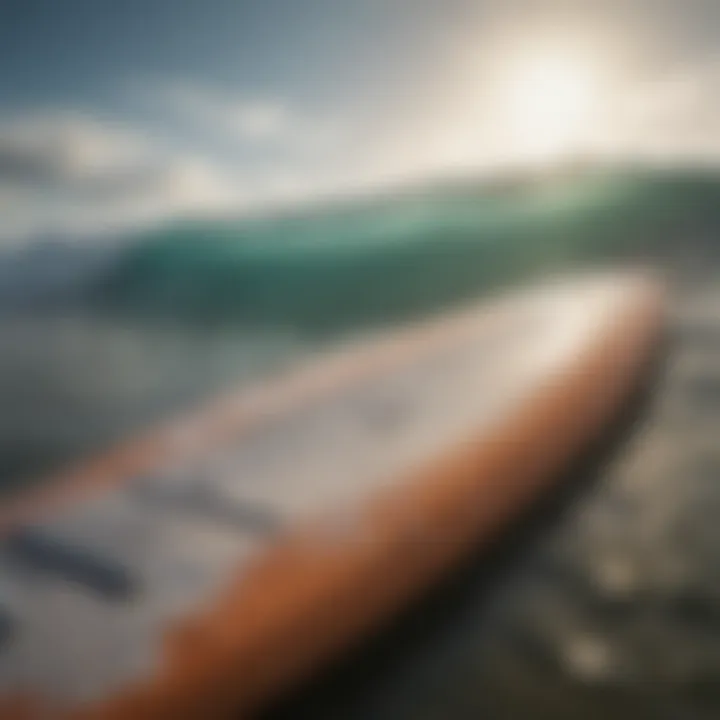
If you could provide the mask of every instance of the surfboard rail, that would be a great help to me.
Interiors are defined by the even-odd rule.
[[[361,499],[351,495],[341,502],[322,505],[317,512],[298,514],[298,521],[265,524],[252,532],[263,535],[262,548],[190,612],[182,614],[163,631],[160,657],[150,670],[113,692],[68,710],[67,718],[114,720],[243,716],[300,681],[403,606],[473,549],[482,545],[528,506],[612,419],[639,380],[663,331],[664,285],[654,274],[635,273],[577,281],[566,297],[576,297],[578,322],[583,322],[583,293],[594,282],[606,293],[582,340],[563,347],[502,412],[474,426],[469,422],[420,462],[405,462],[392,478]],[[251,431],[267,420],[336,396],[344,389],[398,372],[433,348],[449,347],[481,323],[485,333],[502,332],[516,312],[516,296],[490,303],[479,316],[477,308],[416,326],[385,341],[342,352],[240,396],[220,400],[192,417],[76,468],[0,508],[0,533],[17,542],[17,530],[38,524],[91,495],[102,497],[132,478],[147,474],[171,455],[190,460]],[[35,718],[48,708],[32,688],[8,694],[3,717]],[[519,358],[525,369],[510,372],[529,373],[534,360]]]

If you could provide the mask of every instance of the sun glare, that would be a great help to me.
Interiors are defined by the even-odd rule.
[[[599,101],[599,87],[597,75],[593,66],[579,58],[559,54],[545,53],[527,57],[512,68],[507,84],[507,100],[505,110],[511,142],[519,157],[530,161],[549,162],[571,153],[581,151],[584,142],[592,128]]]

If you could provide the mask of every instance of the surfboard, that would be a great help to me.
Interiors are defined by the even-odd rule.
[[[176,422],[48,480],[42,487],[6,501],[0,511],[0,715],[4,718],[58,717],[111,719],[244,717],[315,671],[396,612],[472,550],[481,547],[555,481],[561,471],[613,418],[639,381],[660,336],[663,322],[663,285],[650,274],[613,273],[550,281],[366,340],[249,389],[219,399]]]

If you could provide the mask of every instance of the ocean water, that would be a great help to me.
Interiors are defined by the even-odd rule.
[[[210,329],[72,314],[28,316],[0,318],[0,400],[7,411],[0,418],[0,470],[5,490],[18,489],[117,441],[140,433],[154,424],[199,405],[225,390],[279,371],[311,350],[308,344],[290,331],[263,331],[255,329]]]
[[[535,276],[592,263],[617,246],[617,233],[606,225],[613,214],[632,215],[642,184],[635,178],[599,174],[580,183],[567,178],[498,184],[469,182],[446,184],[264,217],[176,223],[115,242],[106,252],[99,243],[85,247],[46,242],[0,264],[0,405],[14,409],[0,419],[0,470],[5,488],[14,488],[173,415],[190,409],[204,399],[276,371],[321,350],[379,328],[395,327]]]
[[[46,241],[0,257],[0,405],[14,409],[0,420],[0,471],[4,488],[13,488],[197,404],[201,400],[374,329],[393,327],[536,277],[601,264],[649,258],[656,262],[702,261],[714,255],[713,228],[720,228],[720,185],[715,177],[697,173],[650,174],[644,171],[607,169],[542,176],[442,183],[262,217],[174,223],[113,242],[78,244]]]
[[[376,649],[351,662],[344,678],[293,702],[281,717],[456,719],[475,718],[712,718],[720,715],[720,539],[716,530],[720,500],[718,438],[720,430],[720,301],[716,269],[720,259],[720,179],[706,174],[624,171],[487,183],[457,183],[266,218],[176,224],[122,240],[102,262],[85,263],[82,251],[51,247],[52,266],[66,258],[62,281],[48,282],[42,251],[22,259],[23,281],[0,287],[0,297],[9,297],[0,314],[0,404],[0,469],[6,489],[17,489],[68,463],[192,407],[209,396],[272,375],[330,347],[535,278],[600,265],[650,261],[681,280],[674,311],[671,363],[658,397],[632,441],[592,483],[582,482],[572,504],[490,574],[485,557],[470,565],[442,598],[409,613]]]

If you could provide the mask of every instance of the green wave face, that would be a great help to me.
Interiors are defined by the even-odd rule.
[[[709,227],[720,224],[720,186],[714,177],[605,172],[579,177],[517,183],[509,187],[468,183],[307,212],[273,218],[180,224],[140,237],[104,279],[96,300],[111,311],[188,321],[229,321],[261,326],[278,325],[325,331],[405,319],[457,302],[513,280],[521,280],[534,274],[595,262],[662,253],[671,250],[675,238],[699,221]]]

